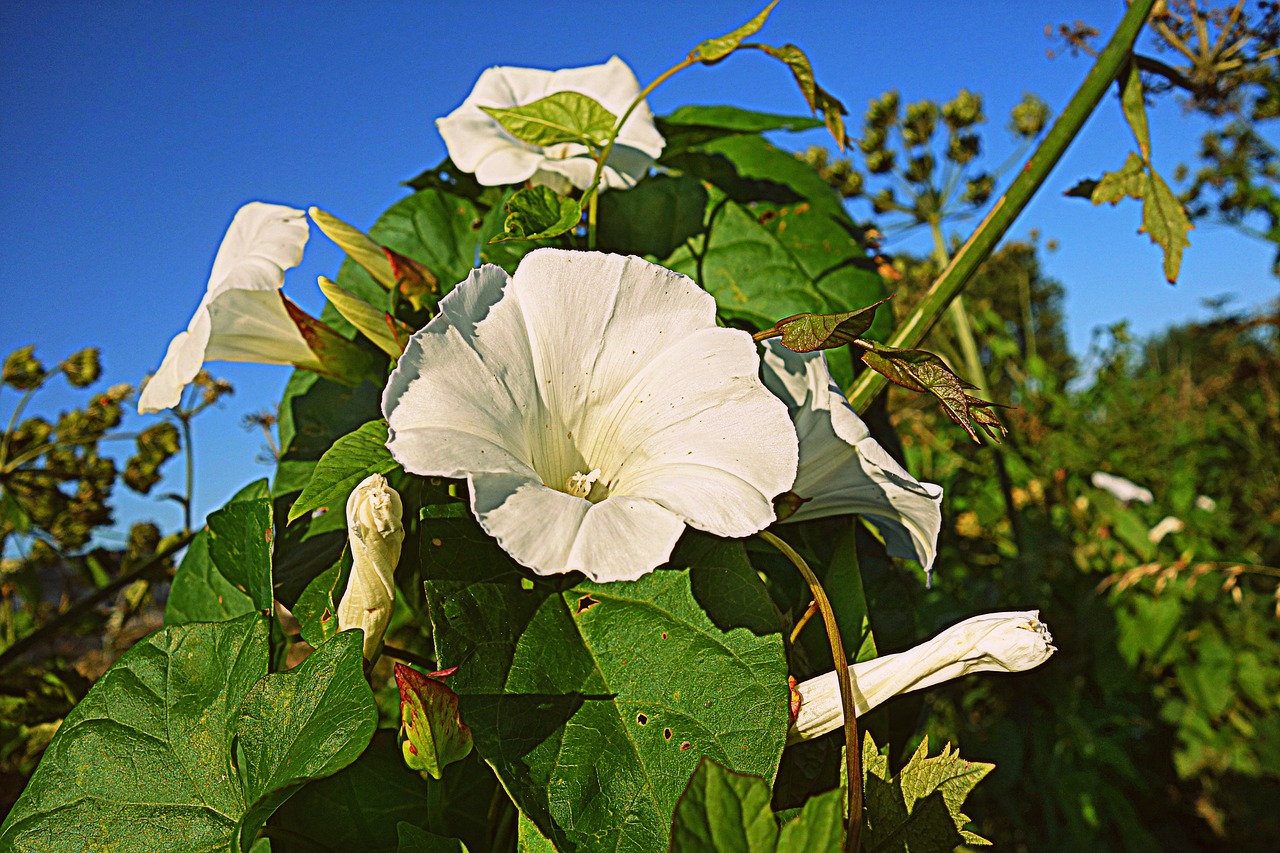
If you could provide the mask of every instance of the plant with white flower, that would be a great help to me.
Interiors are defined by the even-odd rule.
[[[629,188],[645,175],[665,144],[643,99],[633,107],[641,88],[631,68],[616,55],[605,64],[552,71],[501,66],[484,70],[471,93],[456,110],[436,122],[454,164],[486,186],[517,184],[527,181],[564,193],[572,187],[585,191],[592,185],[601,151],[607,146],[615,121],[629,111],[604,164],[600,185],[604,189]]]
[[[440,302],[440,314],[413,336],[384,393],[383,409],[390,428],[389,451],[408,471],[422,475],[468,479],[471,509],[481,526],[518,562],[541,574],[581,571],[596,581],[633,580],[666,561],[686,525],[723,537],[749,536],[775,521],[772,499],[793,485],[797,462],[797,439],[785,406],[760,383],[758,350],[746,333],[716,326],[714,299],[688,278],[634,257],[542,249],[525,256],[513,278],[496,266],[482,266]]]
[[[856,714],[861,716],[893,696],[929,687],[976,672],[1020,672],[1040,666],[1056,651],[1047,627],[1039,618],[1038,610],[983,614],[960,622],[928,641],[901,653],[883,656],[848,667],[853,679]],[[801,698],[801,706],[787,738],[792,743],[817,737],[841,727],[843,714],[835,671],[798,684],[795,689]]]
[[[877,442],[831,378],[823,351],[797,353],[775,340],[766,341],[761,371],[766,386],[787,405],[799,438],[799,462],[796,480],[790,491],[801,502],[792,514],[781,520],[793,522],[846,514],[867,515],[877,521],[891,555],[918,560],[928,574],[932,570],[940,528],[942,488],[934,484],[918,482]]]
[[[140,413],[157,412],[177,405],[186,386],[195,378],[205,361],[218,360],[292,365],[352,384],[370,375],[371,362],[367,354],[324,324],[304,312],[281,292],[286,270],[299,264],[309,233],[305,212],[279,205],[251,201],[237,211],[215,257],[207,289],[187,329],[172,339],[161,365],[144,386],[137,405]]]
[[[352,492],[346,504],[348,539],[352,560],[350,578],[337,610],[338,630],[361,628],[364,632],[364,658],[376,661],[394,607],[395,591],[394,573],[399,561],[405,533],[402,521],[403,509],[401,498],[382,475],[374,474],[362,481]]]

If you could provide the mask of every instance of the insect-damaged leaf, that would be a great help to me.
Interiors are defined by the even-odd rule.
[[[496,243],[511,240],[531,240],[555,237],[573,229],[580,223],[582,210],[578,201],[560,196],[548,187],[540,185],[519,190],[507,201],[505,209],[507,214],[504,224],[504,232],[495,236],[491,242]]]
[[[427,676],[407,666],[397,663],[394,672],[401,699],[402,722],[407,740],[403,744],[404,759],[410,769],[424,771],[436,779],[440,779],[443,768],[466,757],[472,751],[473,741],[471,730],[460,720],[458,709],[458,696],[441,681]]]
[[[780,334],[782,344],[793,351],[804,353],[851,344],[860,339],[872,326],[877,308],[891,297],[887,297],[871,305],[854,311],[826,314],[804,313],[791,316],[777,322],[773,328],[757,334],[754,338],[761,340]]]
[[[569,143],[577,143],[592,147],[602,147],[607,143],[618,117],[591,97],[577,92],[560,91],[525,105],[509,107],[479,107],[486,113],[495,119],[516,138],[534,145],[547,146]]]
[[[963,381],[936,355],[924,350],[898,349],[864,341],[865,348],[861,356],[864,363],[898,385],[919,392],[932,394],[941,402],[948,417],[965,429],[975,442],[979,440],[975,426],[980,427],[996,440],[1008,432],[987,408],[996,405],[967,394],[965,389],[974,387]]]

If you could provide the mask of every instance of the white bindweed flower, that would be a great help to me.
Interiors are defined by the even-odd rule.
[[[159,368],[144,384],[138,405],[139,413],[156,412],[179,404],[184,388],[195,378],[205,361],[217,360],[292,365],[356,385],[369,369],[369,356],[325,325],[304,312],[280,292],[286,271],[299,263],[310,232],[304,212],[289,207],[252,201],[236,213],[215,258],[206,292],[187,328],[173,339]]]
[[[1121,501],[1127,503],[1136,501],[1148,505],[1153,503],[1154,497],[1151,491],[1138,485],[1128,479],[1097,470],[1091,476],[1091,483],[1095,487],[1108,492]]]
[[[570,185],[584,190],[590,185],[597,165],[586,146],[572,142],[543,147],[519,140],[480,107],[510,107],[526,105],[560,91],[571,91],[591,97],[619,118],[641,92],[637,79],[627,64],[616,56],[601,65],[553,71],[500,66],[486,69],[465,101],[449,115],[436,121],[454,164],[464,171],[474,173],[480,184],[488,186],[520,183],[528,180],[564,193]],[[646,102],[639,104],[622,127],[602,174],[602,189],[629,188],[644,176],[664,147],[664,140],[657,130]]]
[[[383,409],[390,427],[389,451],[413,474],[468,479],[474,516],[515,560],[541,574],[582,571],[595,581],[633,580],[665,562],[686,524],[719,536],[740,537],[755,533],[775,520],[772,499],[792,485],[797,465],[797,441],[785,407],[760,383],[758,352],[746,332],[716,327],[714,299],[688,278],[634,257],[542,249],[525,256],[513,278],[491,264],[477,269],[440,303],[440,314],[413,336],[383,395]]]
[[[792,492],[805,502],[783,521],[799,521],[848,513],[867,515],[877,520],[890,554],[920,561],[928,573],[933,566],[941,524],[942,487],[917,481],[885,451],[851,407],[831,378],[823,352],[795,353],[775,340],[769,340],[762,361],[762,375],[766,386],[785,402],[794,421],[799,440],[799,468]]]
[[[364,656],[371,661],[376,658],[393,609],[395,594],[394,572],[400,558],[405,533],[402,522],[403,511],[401,498],[382,476],[375,474],[362,481],[353,491],[347,501],[346,510],[349,544],[352,555],[352,567],[349,580],[337,611],[339,630],[362,628],[364,632]]]
[[[1038,611],[986,613],[960,622],[928,641],[901,653],[887,655],[851,666],[856,713],[861,716],[893,696],[925,688],[975,672],[1021,672],[1043,664],[1056,650],[1046,625],[1040,621]],[[802,699],[799,712],[787,739],[792,743],[817,737],[843,726],[843,712],[836,673],[831,672],[799,684],[796,689]]]

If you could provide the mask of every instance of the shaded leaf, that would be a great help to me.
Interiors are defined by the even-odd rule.
[[[0,849],[17,853],[53,853],[113,848],[155,852],[172,850],[177,837],[188,850],[226,850],[246,806],[240,779],[232,766],[230,752],[240,705],[267,668],[267,627],[263,617],[247,615],[233,621],[173,626],[158,631],[131,648],[104,674],[59,728],[28,786],[9,815],[0,834]]]
[[[666,141],[663,153],[665,157],[691,146],[729,135],[757,134],[769,131],[802,131],[822,126],[823,121],[807,116],[793,116],[756,112],[729,105],[711,106],[690,105],[679,108],[669,115],[654,119],[659,131]]]
[[[1088,200],[1092,200],[1093,194],[1100,180],[1098,179],[1083,178],[1070,188],[1062,193],[1067,197],[1083,198]]]
[[[350,258],[367,272],[380,285],[387,291],[396,283],[396,276],[381,246],[361,231],[332,215],[316,207],[311,207],[308,212],[311,218],[325,235],[340,247]]]
[[[755,337],[760,340],[780,334],[782,344],[793,351],[802,353],[834,348],[858,341],[872,326],[877,308],[891,297],[887,297],[869,306],[853,311],[825,314],[803,313],[779,320],[772,329],[760,332]]]
[[[429,677],[405,665],[396,663],[394,673],[401,699],[401,712],[403,729],[407,738],[403,748],[404,760],[411,769],[427,772],[433,778],[440,779],[443,768],[466,757],[471,752],[473,745],[472,733],[459,717],[457,695],[438,679]]]
[[[336,440],[371,420],[381,418],[381,387],[369,382],[353,389],[325,379],[309,371],[295,370],[287,383],[279,408],[279,430],[281,454],[272,488],[274,494],[283,495],[302,490],[308,483],[320,458],[329,451]]]
[[[338,628],[337,609],[349,575],[351,559],[349,551],[344,550],[342,558],[327,570],[318,575],[304,588],[292,610],[300,625],[302,638],[312,646],[318,646],[336,635]]]
[[[372,474],[385,474],[395,469],[398,465],[387,449],[388,427],[385,419],[371,420],[338,439],[320,459],[301,494],[290,509],[288,518],[290,522],[305,514],[324,508],[331,512],[345,512],[346,502],[350,494],[359,483]]]
[[[247,850],[265,820],[306,781],[330,775],[351,763],[365,750],[377,726],[377,709],[363,673],[362,631],[345,631],[319,647],[297,668],[263,677],[245,697],[235,729],[243,759],[239,769],[244,785],[245,802],[251,805],[240,824],[240,849]]]
[[[780,619],[738,544],[687,534],[694,547],[679,546],[672,564],[699,568],[659,570],[635,582],[599,585],[567,578],[534,579],[523,589],[528,576],[470,518],[421,521],[422,567],[438,665],[460,667],[449,683],[460,697],[461,719],[472,728],[476,751],[493,767],[518,806],[557,847],[661,849],[668,843],[671,813],[689,775],[704,754],[743,772],[773,777],[785,738],[789,703]]]
[[[164,614],[164,625],[173,625],[195,622],[215,622],[228,621],[256,610],[249,596],[235,587],[215,567],[209,553],[209,532],[205,530],[199,532],[189,545],[173,579]]]
[[[239,591],[249,596],[256,610],[267,613],[272,607],[272,549],[274,535],[271,504],[266,480],[248,486],[262,496],[233,501],[207,518],[209,557],[219,572]]]
[[[708,194],[700,181],[688,176],[655,175],[644,178],[632,189],[625,192],[611,192],[600,196],[597,244],[601,251],[665,258],[701,231]]]
[[[510,107],[496,107],[480,106],[481,110],[495,119],[512,135],[521,141],[540,146],[549,146],[567,143],[579,143],[589,147],[602,148],[607,144],[618,117],[594,99],[582,93],[570,91],[559,91],[527,104]]]
[[[348,292],[326,277],[320,276],[317,281],[321,291],[333,306],[347,321],[391,358],[398,359],[402,353],[412,330],[405,324],[397,320],[384,310],[379,309],[360,298]]]
[[[495,236],[490,242],[495,243],[512,240],[531,240],[554,237],[572,230],[580,223],[582,210],[578,202],[572,199],[560,196],[548,187],[540,185],[518,191],[506,202],[505,211],[504,232]]]
[[[468,853],[468,848],[459,839],[440,836],[423,830],[407,822],[397,823],[398,842],[397,853]]]
[[[844,789],[839,788],[808,798],[798,816],[782,825],[776,850],[780,853],[809,853],[813,851],[836,851],[841,849],[844,839],[844,810],[846,794]]]
[[[980,427],[989,435],[997,440],[1007,432],[989,409],[994,404],[969,395],[965,389],[973,387],[955,374],[939,356],[924,350],[900,349],[870,343],[861,354],[862,361],[894,383],[914,391],[932,394],[942,403],[944,413],[968,433],[974,441],[979,441],[976,427]]]
[[[760,30],[779,0],[773,0],[765,8],[746,23],[728,33],[721,36],[705,40],[697,45],[688,55],[688,59],[708,64],[712,64],[722,59],[737,49],[744,39]]]
[[[383,248],[395,276],[395,284],[402,296],[408,299],[414,310],[419,310],[425,305],[436,300],[440,295],[440,282],[434,272],[422,264],[389,248]]]
[[[732,772],[713,761],[704,758],[690,779],[674,812],[670,845],[671,853],[704,853],[708,851],[734,851],[738,853],[772,853],[776,849],[779,830],[770,806],[771,793],[768,783],[760,777]]]

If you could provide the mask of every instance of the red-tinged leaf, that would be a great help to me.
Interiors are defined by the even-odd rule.
[[[842,152],[846,148],[847,140],[843,117],[849,113],[843,103],[817,84],[811,63],[804,52],[794,44],[786,44],[780,47],[765,45],[759,46],[763,51],[788,65],[811,110],[822,113],[825,124]]]
[[[402,664],[396,663],[394,673],[401,697],[402,724],[406,739],[403,745],[404,758],[410,769],[428,772],[433,778],[440,779],[443,768],[466,757],[472,750],[472,735],[470,729],[460,720],[457,695],[441,682]],[[439,672],[441,676],[456,672],[456,667]]]
[[[397,287],[402,296],[409,300],[414,309],[418,310],[430,299],[438,298],[440,292],[439,281],[436,275],[424,265],[391,249],[384,246],[383,251],[391,265]]]
[[[812,498],[804,498],[791,491],[786,491],[774,498],[773,503],[775,511],[776,520],[780,522],[785,520],[798,511],[803,504],[809,502]]]
[[[876,309],[892,297],[887,297],[871,305],[852,311],[827,314],[805,313],[794,315],[778,321],[773,328],[754,335],[757,340],[762,340],[780,335],[782,344],[793,351],[805,353],[818,350],[835,348],[859,340],[873,324]]]
[[[947,416],[963,428],[975,442],[980,441],[976,427],[980,427],[994,439],[1006,434],[1006,430],[988,409],[996,404],[968,395],[965,390],[975,387],[960,378],[935,354],[922,350],[897,349],[872,343],[862,354],[862,362],[896,384],[918,392],[931,394],[940,401]]]

